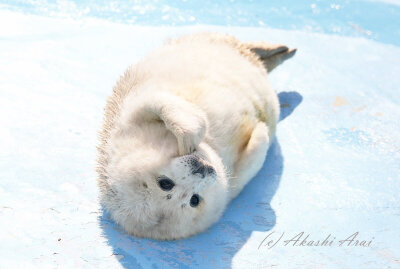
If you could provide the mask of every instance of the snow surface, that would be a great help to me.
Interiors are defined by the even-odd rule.
[[[251,0],[160,0],[115,0],[111,1],[107,0],[34,0],[0,0],[0,8],[27,13],[53,17],[76,18],[85,18],[89,17],[105,19],[126,24],[161,26],[160,25],[176,26],[201,24],[231,26],[265,26],[282,29],[293,30],[300,30],[310,32],[332,33],[350,36],[359,36],[386,43],[400,45],[400,0],[343,0],[327,1],[315,0],[311,1]]]
[[[168,26],[137,26],[95,18],[59,18],[2,10],[0,16],[0,166],[0,268],[288,268],[399,268],[400,264],[400,75],[400,49],[398,40],[385,44],[359,37],[348,37],[298,30],[282,30],[251,27],[197,26],[174,27]],[[220,221],[202,234],[183,240],[166,242],[130,237],[120,230],[98,204],[95,167],[97,132],[101,123],[105,101],[116,81],[126,68],[169,37],[201,30],[210,30],[232,34],[243,40],[266,40],[299,48],[296,56],[273,72],[270,77],[271,83],[278,92],[282,105],[282,118],[278,128],[277,140],[270,150],[263,169],[230,205]],[[336,239],[332,246],[318,247],[284,245],[283,240],[270,250],[262,241],[271,231],[276,240],[283,232],[286,240],[302,232],[310,235],[308,240],[324,240],[329,234]],[[358,240],[373,240],[369,247],[338,246],[338,241],[359,231]]]

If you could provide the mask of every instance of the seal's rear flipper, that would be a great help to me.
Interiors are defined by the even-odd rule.
[[[290,49],[283,45],[270,44],[263,42],[253,42],[249,43],[245,43],[244,45],[259,57],[263,63],[268,72],[271,72],[273,69],[284,61],[292,57],[296,53],[296,49]]]

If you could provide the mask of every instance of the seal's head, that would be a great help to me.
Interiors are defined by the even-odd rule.
[[[176,138],[161,125],[160,128],[155,128],[136,130],[134,137],[123,132],[115,132],[111,135],[105,153],[109,157],[99,181],[102,202],[113,219],[129,233],[135,236],[159,239],[177,239],[192,235],[204,230],[218,220],[225,208],[228,198],[226,176],[221,160],[213,150],[202,142],[196,151],[189,155],[178,156]]]

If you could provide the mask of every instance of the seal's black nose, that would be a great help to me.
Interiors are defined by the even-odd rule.
[[[206,176],[207,170],[205,166],[203,165],[199,165],[198,167],[193,170],[192,171],[193,174],[199,174],[203,179]]]
[[[207,164],[196,156],[193,156],[190,161],[190,164],[192,168],[192,173],[193,175],[198,174],[203,178],[207,175],[216,173],[213,167]]]

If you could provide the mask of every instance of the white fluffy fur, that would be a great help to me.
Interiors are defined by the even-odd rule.
[[[236,196],[261,167],[274,134],[279,115],[279,102],[276,94],[270,87],[267,80],[267,72],[295,53],[284,46],[264,43],[242,43],[230,36],[206,33],[186,36],[170,41],[127,70],[116,86],[107,104],[99,148],[99,183],[102,203],[110,213],[112,218],[129,233],[136,236],[160,239],[175,239],[189,236],[204,230],[219,219],[229,201]],[[171,191],[164,191],[158,185],[158,176],[165,176],[173,180],[175,185]],[[215,173],[210,172],[204,176],[194,172],[193,159],[199,160],[201,164],[214,169]],[[189,202],[194,193],[201,197],[198,207],[190,207]]]

